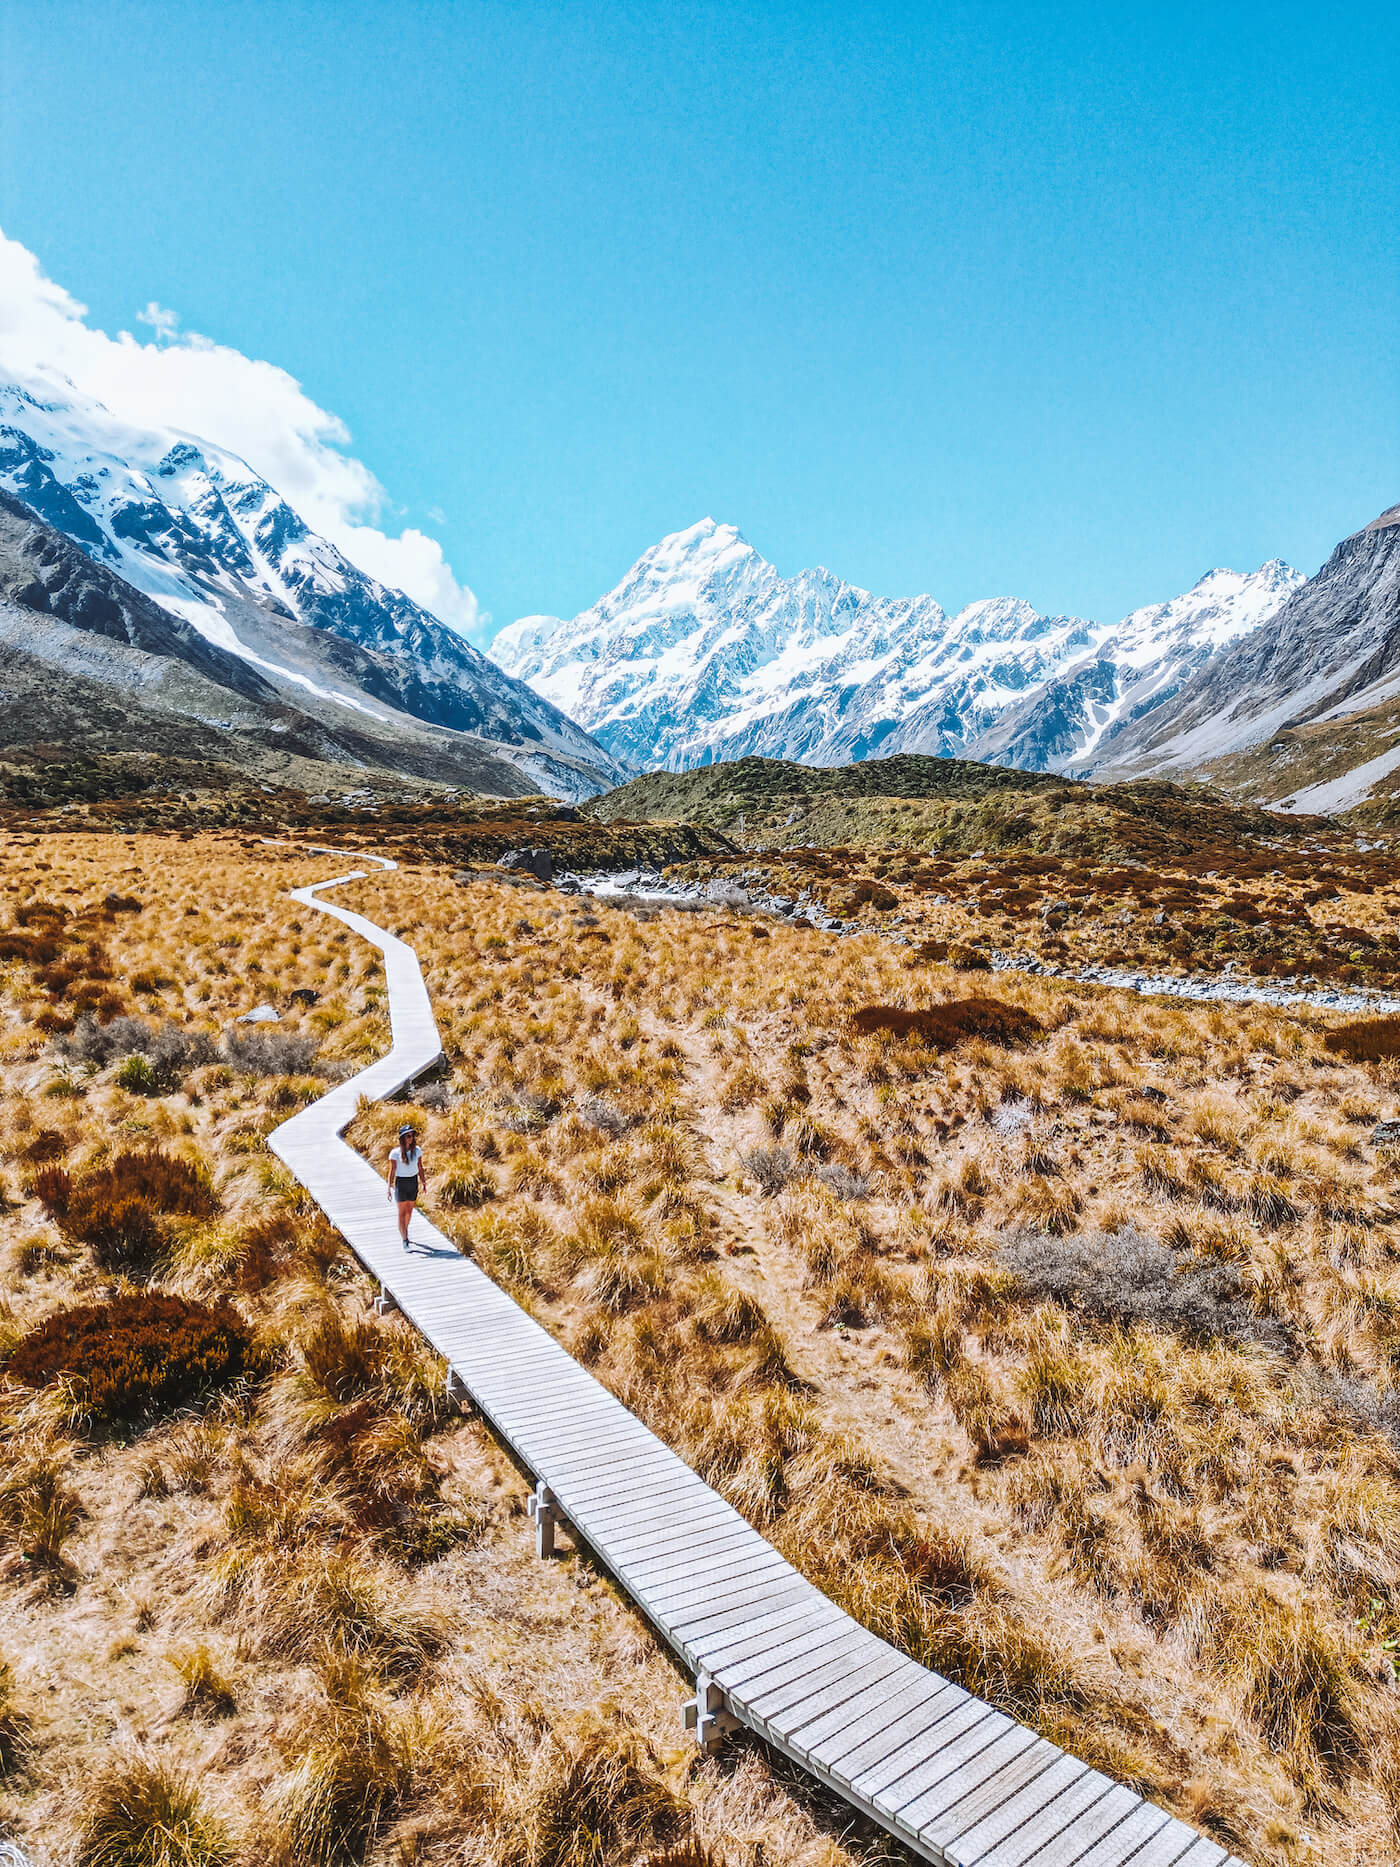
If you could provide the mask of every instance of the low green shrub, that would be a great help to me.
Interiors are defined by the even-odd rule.
[[[8,1364],[9,1377],[36,1389],[62,1381],[70,1383],[77,1408],[96,1425],[108,1428],[139,1424],[201,1399],[212,1390],[261,1371],[261,1358],[246,1324],[226,1301],[213,1308],[160,1290],[122,1294],[104,1302],[77,1305],[53,1314],[21,1340]]]
[[[131,1093],[149,1096],[157,1093],[156,1072],[149,1059],[136,1052],[126,1058],[117,1071],[115,1081],[123,1089]]]

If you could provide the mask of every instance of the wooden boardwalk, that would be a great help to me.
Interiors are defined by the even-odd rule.
[[[885,1828],[917,1856],[948,1867],[1243,1867],[1225,1849],[869,1633],[822,1594],[419,1213],[405,1252],[382,1175],[340,1139],[359,1102],[396,1094],[439,1061],[442,1045],[414,950],[356,913],[318,899],[320,891],[360,877],[361,871],[292,892],[295,900],[334,916],[383,951],[393,1043],[387,1056],[278,1127],[268,1144],[314,1196],[361,1263],[449,1365],[449,1388],[470,1399],[538,1481],[531,1507],[541,1554],[551,1551],[555,1522],[562,1518],[635,1600],[697,1680],[687,1717],[708,1749],[738,1723],[751,1728]]]

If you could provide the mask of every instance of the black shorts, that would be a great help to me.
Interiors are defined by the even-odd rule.
[[[396,1199],[399,1203],[414,1201],[418,1199],[419,1183],[417,1175],[409,1178],[396,1177],[395,1184]]]

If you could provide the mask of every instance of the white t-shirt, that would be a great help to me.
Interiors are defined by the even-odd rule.
[[[395,1178],[400,1179],[416,1178],[420,1171],[423,1156],[421,1148],[417,1147],[406,1150],[396,1147],[391,1150],[389,1158],[395,1170]]]

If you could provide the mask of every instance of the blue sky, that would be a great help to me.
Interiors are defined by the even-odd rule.
[[[1400,247],[1393,222],[1400,175],[1400,28],[1393,6],[1137,5],[411,5],[8,2],[0,7],[0,226],[113,332],[154,299],[218,342],[279,364],[343,422],[405,523],[432,534],[498,625],[532,610],[571,614],[607,589],[649,543],[707,513],[732,521],[785,572],[819,561],[878,593],[931,592],[947,606],[1008,592],[1050,609],[1106,618],[1177,592],[1214,564],[1249,568],[1276,554],[1312,571],[1337,539],[1400,498]]]

